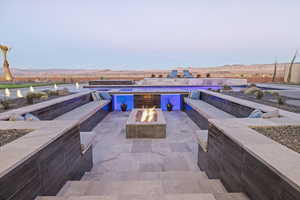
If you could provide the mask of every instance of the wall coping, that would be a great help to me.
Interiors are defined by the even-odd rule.
[[[79,125],[77,121],[68,121],[68,124],[64,121],[55,120],[53,121],[18,121],[14,122],[4,121],[0,121],[0,125],[1,129],[33,129],[33,131],[1,147],[0,148],[0,178],[21,164],[35,154],[40,151],[52,142],[58,138],[62,135],[70,130],[74,127]]]
[[[6,112],[0,113],[0,120],[5,120],[9,118],[12,114],[17,114],[21,115],[38,110],[43,108],[57,104],[75,98],[86,95],[92,92],[93,91],[90,91],[86,92],[82,92],[74,94],[69,95],[67,96],[61,97],[46,101],[31,105],[26,106],[16,109],[10,110]]]
[[[300,118],[300,114],[295,113],[284,110],[274,107],[262,104],[261,104],[247,100],[242,99],[235,97],[230,96],[225,93],[224,94],[210,91],[206,90],[198,90],[202,93],[204,93],[221,98],[238,104],[244,106],[254,109],[259,109],[265,112],[271,112],[269,111],[279,110],[280,115],[285,117],[296,118]]]
[[[255,119],[247,118],[221,119],[209,119],[209,122],[217,128],[236,143],[266,166],[272,170],[284,180],[295,188],[300,192],[300,154],[294,151],[259,133],[251,128],[252,127],[285,126],[290,125],[300,126],[300,118],[294,119],[286,117],[281,118],[263,119],[259,118]]]

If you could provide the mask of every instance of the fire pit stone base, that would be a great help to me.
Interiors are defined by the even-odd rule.
[[[166,122],[162,112],[161,109],[155,109],[157,116],[155,121],[147,122],[141,122],[137,120],[137,113],[142,110],[144,109],[133,109],[130,115],[126,124],[126,137],[129,138],[165,138],[166,136]]]

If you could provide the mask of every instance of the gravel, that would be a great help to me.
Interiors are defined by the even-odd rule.
[[[300,153],[300,126],[281,126],[279,127],[258,127],[252,128],[255,130],[260,133],[289,148],[299,153]]]
[[[6,130],[0,130],[0,146],[2,146],[11,142],[27,134],[33,130],[25,129],[8,129]]]

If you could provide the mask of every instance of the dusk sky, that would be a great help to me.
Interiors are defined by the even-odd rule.
[[[146,0],[22,0],[0,0],[0,43],[8,45],[12,47],[9,57],[11,67],[26,68],[52,68],[133,69],[169,69],[175,66],[186,66],[201,67],[231,64],[256,64],[273,63],[276,58],[280,62],[288,62],[296,50],[300,48],[300,0],[253,0],[249,1],[233,0]]]

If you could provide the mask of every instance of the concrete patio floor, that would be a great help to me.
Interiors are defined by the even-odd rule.
[[[112,112],[93,130],[96,134],[94,141],[93,153],[94,159],[94,165],[92,172],[102,173],[117,172],[152,172],[175,171],[199,171],[197,164],[197,154],[198,146],[196,137],[196,133],[200,130],[188,116],[183,112],[179,111],[173,112],[164,112],[167,123],[167,137],[164,139],[126,139],[125,130],[125,125],[130,112]]]

